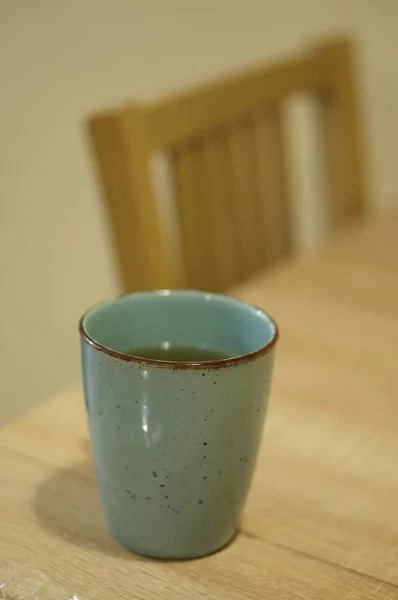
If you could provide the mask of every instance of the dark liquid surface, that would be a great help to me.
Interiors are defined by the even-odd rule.
[[[186,346],[170,345],[166,342],[156,345],[130,349],[127,353],[133,355],[148,359],[168,361],[179,362],[192,362],[215,361],[230,358],[232,355],[222,351],[195,346]]]

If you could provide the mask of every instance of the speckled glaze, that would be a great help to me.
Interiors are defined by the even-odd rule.
[[[211,553],[222,547],[234,536],[249,488],[261,438],[269,391],[277,329],[273,321],[262,311],[225,296],[189,291],[135,293],[97,306],[84,315],[80,324],[84,389],[93,455],[102,502],[112,534],[124,546],[138,553],[160,558],[192,558]],[[201,345],[231,353],[235,358],[205,363],[174,363],[144,359],[125,354],[131,348],[167,341],[180,345]]]

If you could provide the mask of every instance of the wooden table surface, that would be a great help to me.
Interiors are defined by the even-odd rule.
[[[213,556],[190,562],[162,562],[141,558],[125,551],[108,535],[99,503],[86,442],[86,429],[81,390],[68,391],[0,432],[0,561],[31,565],[82,593],[82,599],[232,599],[377,600],[398,598],[398,209],[388,214],[344,230],[317,254],[297,260],[234,289],[233,294],[267,309],[277,320],[281,331],[271,403],[255,479],[242,523],[241,532],[230,546]]]

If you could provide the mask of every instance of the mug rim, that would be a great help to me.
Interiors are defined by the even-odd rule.
[[[79,321],[79,332],[81,337],[91,346],[97,350],[112,357],[129,362],[133,362],[144,365],[171,368],[175,370],[219,368],[233,366],[239,364],[251,362],[259,357],[267,354],[274,348],[279,337],[279,331],[276,322],[268,313],[258,306],[254,305],[225,294],[188,289],[159,289],[155,290],[139,291],[120,295],[110,299],[96,303],[83,313]],[[257,315],[261,314],[264,317],[271,323],[274,329],[273,335],[267,343],[256,350],[244,354],[226,358],[209,361],[169,361],[158,359],[147,358],[112,349],[94,339],[88,332],[84,323],[85,320],[94,310],[122,299],[147,294],[161,296],[169,296],[178,294],[182,294],[217,298],[227,300],[255,310]]]

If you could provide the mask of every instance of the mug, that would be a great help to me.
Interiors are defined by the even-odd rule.
[[[80,321],[82,364],[85,398],[93,459],[102,503],[112,535],[125,547],[140,554],[165,559],[187,559],[209,554],[223,547],[234,537],[252,478],[262,434],[269,393],[275,346],[278,335],[276,323],[262,310],[226,296],[206,292],[161,290],[135,293],[105,302],[89,310]],[[207,348],[223,352],[231,358],[201,362],[173,362],[130,355],[131,349],[160,345],[166,341],[170,345]]]

